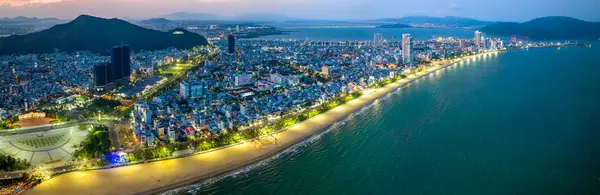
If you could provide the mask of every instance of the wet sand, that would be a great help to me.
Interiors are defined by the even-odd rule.
[[[335,123],[342,120],[351,114],[356,112],[380,98],[421,77],[454,64],[450,63],[427,68],[427,70],[408,77],[399,81],[375,90],[367,90],[364,95],[347,103],[322,114],[295,125],[287,130],[274,135],[277,139],[277,143],[260,148],[255,148],[250,142],[210,152],[187,157],[107,169],[87,171],[78,171],[59,175],[23,193],[30,195],[45,195],[49,194],[74,195],[84,194],[91,195],[136,194],[156,194],[200,182],[204,180],[229,173],[238,170],[274,156],[290,147],[326,130]]]

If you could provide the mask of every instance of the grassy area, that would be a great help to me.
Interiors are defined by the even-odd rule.
[[[167,65],[159,69],[159,71],[160,75],[171,76],[181,72],[182,71],[183,71],[187,68],[191,67],[193,65],[189,63],[174,63],[171,65]]]
[[[90,127],[86,124],[82,123],[81,123],[78,125],[78,129],[81,131],[86,130]]]
[[[91,117],[97,117],[98,113],[105,114],[113,113],[115,111],[115,107],[116,107],[122,104],[119,101],[102,99],[96,99],[87,107],[85,115],[83,116],[88,118]]]

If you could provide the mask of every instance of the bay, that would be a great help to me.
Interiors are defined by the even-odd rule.
[[[274,35],[255,38],[262,40],[287,40],[291,39],[296,40],[331,41],[372,41],[375,33],[381,33],[387,41],[401,41],[402,35],[407,33],[412,35],[415,40],[426,40],[438,37],[472,38],[474,35],[474,30],[469,29],[455,28],[439,29],[441,28],[377,28],[357,27],[335,28],[330,28],[318,27],[316,28],[281,28],[285,31],[289,31],[289,34],[285,35]]]
[[[400,93],[380,101],[371,108],[309,144],[251,171],[228,177],[211,184],[184,188],[176,194],[600,194],[600,101],[600,48],[564,47],[513,51],[462,63],[421,79],[402,89]]]

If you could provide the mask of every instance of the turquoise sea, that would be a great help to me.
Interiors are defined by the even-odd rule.
[[[180,189],[167,194],[381,194],[424,194],[428,195],[453,194],[516,194],[521,195],[542,194],[600,194],[600,48],[562,47],[507,52],[458,64],[435,74],[422,78],[350,119],[319,138],[254,169],[212,182]]]

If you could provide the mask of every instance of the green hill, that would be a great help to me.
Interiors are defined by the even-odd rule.
[[[596,22],[589,22],[568,17],[552,16],[548,17],[539,18],[523,23],[501,22],[488,25],[480,29],[483,32],[490,35],[505,36],[516,36],[533,39],[593,39],[600,38],[600,23]]]
[[[440,17],[418,16],[406,16],[408,17],[396,18],[387,18],[377,19],[376,21],[392,22],[397,23],[416,25],[432,24],[444,26],[459,27],[473,27],[484,26],[493,22],[482,21],[469,18],[453,17],[454,16]]]
[[[34,33],[23,35],[16,35],[0,38],[0,54],[48,53],[49,52],[59,51],[72,52],[84,50],[101,53],[106,52],[115,45],[126,44],[131,46],[132,50],[152,50],[163,49],[171,47],[186,49],[201,45],[207,45],[208,41],[202,36],[198,34],[189,32],[183,29],[175,29],[169,32],[163,32],[144,28],[119,19],[106,19],[85,15],[81,15],[71,22],[64,24],[60,24],[46,30]]]

